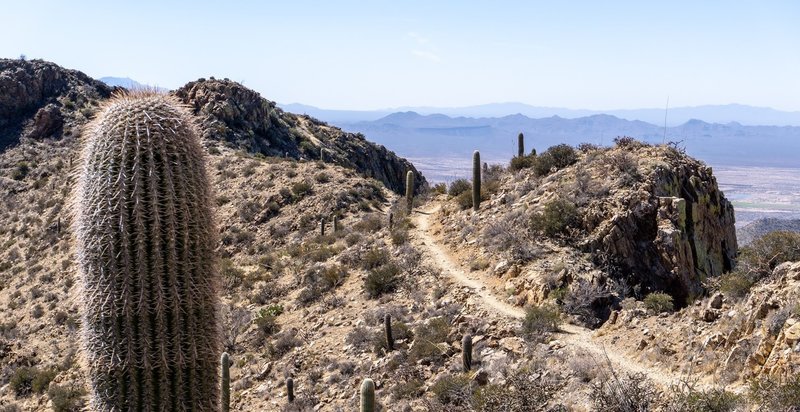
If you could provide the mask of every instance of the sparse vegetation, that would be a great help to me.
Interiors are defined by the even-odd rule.
[[[649,310],[655,313],[672,312],[674,309],[673,298],[668,294],[660,292],[654,292],[647,295],[644,300],[645,307]]]
[[[568,229],[577,227],[581,221],[576,207],[572,202],[559,198],[546,203],[542,212],[534,215],[531,219],[531,225],[533,229],[543,233],[549,237],[554,237],[560,235],[567,235]]]
[[[543,339],[547,333],[557,332],[560,319],[559,311],[556,308],[548,306],[531,306],[526,308],[521,332],[527,338],[533,340]]]

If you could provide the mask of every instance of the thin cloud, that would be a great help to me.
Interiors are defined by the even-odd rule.
[[[409,32],[408,35],[411,38],[415,40],[418,44],[422,45],[426,45],[430,43],[430,39],[427,39],[429,38],[423,36],[416,32]]]
[[[426,51],[413,49],[411,52],[416,57],[434,62],[438,62],[437,63],[442,61],[441,57],[431,51]]]

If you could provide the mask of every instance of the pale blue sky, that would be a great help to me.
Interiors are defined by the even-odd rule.
[[[372,109],[403,106],[462,106],[495,102],[518,101],[535,105],[592,109],[663,107],[669,95],[671,106],[737,103],[800,111],[800,2],[796,1],[431,1],[137,1],[53,1],[22,0],[4,2],[0,30],[0,56],[41,58],[97,76],[127,76],[141,82],[174,88],[199,77],[228,77],[260,92],[264,97],[284,103],[298,102],[333,109]]]

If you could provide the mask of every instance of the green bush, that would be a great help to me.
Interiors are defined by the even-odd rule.
[[[800,261],[800,233],[787,231],[774,231],[755,240],[745,247],[741,248],[738,260],[738,266],[737,271],[745,273],[753,279],[757,280],[770,275],[776,266],[782,263],[790,261]]]
[[[83,398],[86,392],[81,388],[76,386],[67,386],[57,385],[53,384],[48,390],[47,393],[49,398],[52,403],[52,408],[54,412],[75,412],[82,411],[84,406]]]
[[[571,165],[578,161],[578,157],[576,151],[572,146],[565,144],[560,144],[549,148],[548,148],[545,154],[549,154],[552,158],[553,164],[557,169],[562,169]]]
[[[576,207],[573,203],[563,199],[558,198],[545,204],[543,212],[532,217],[531,224],[533,229],[543,233],[549,237],[566,234],[569,228],[579,227],[580,222],[580,218]]]
[[[720,291],[727,296],[735,298],[740,298],[747,295],[754,284],[753,280],[746,274],[738,271],[726,273],[720,277]]]
[[[784,381],[778,381],[773,378],[762,378],[751,382],[750,389],[750,397],[760,405],[760,410],[779,411],[791,411],[791,408],[800,405],[800,374],[797,374],[792,377]]]
[[[296,182],[292,184],[291,190],[293,194],[296,199],[301,199],[306,195],[311,193],[312,187],[310,183],[303,181],[299,182]]]
[[[414,340],[409,352],[409,360],[414,363],[423,359],[429,359],[435,357],[440,357],[444,354],[438,344],[445,342],[450,332],[451,324],[443,317],[436,317],[418,326],[413,332]]]
[[[386,293],[392,292],[396,289],[400,282],[400,268],[391,262],[382,266],[377,267],[369,271],[364,283],[366,292],[370,298],[376,298]]]
[[[270,311],[264,308],[262,308],[256,315],[253,321],[256,326],[257,331],[264,337],[271,335],[275,333],[279,330],[279,326],[277,325],[276,320],[277,315],[275,315]]]
[[[12,375],[9,382],[10,387],[17,396],[26,396],[32,393],[42,393],[47,389],[49,384],[57,374],[57,370],[50,368],[43,370],[33,367],[19,367]]]
[[[557,308],[548,306],[530,306],[525,309],[525,317],[522,323],[522,334],[527,338],[537,338],[541,337],[546,333],[557,332],[560,320],[560,316]]]
[[[465,192],[470,192],[472,188],[472,184],[469,180],[461,178],[462,179],[457,179],[452,182],[448,190],[448,195],[452,197],[456,197]]]
[[[644,300],[645,307],[650,310],[656,313],[668,312],[672,312],[674,310],[673,297],[665,293],[659,292],[655,292],[647,295]]]
[[[535,153],[530,155],[520,157],[518,156],[511,159],[509,166],[509,171],[515,171],[532,167],[534,164],[536,157]]]
[[[443,194],[447,193],[447,187],[446,183],[436,183],[431,189],[434,193],[439,194]]]
[[[688,383],[684,383],[672,388],[672,393],[669,398],[668,405],[665,412],[732,412],[737,411],[743,400],[741,396],[721,389],[703,390],[698,390]]]
[[[471,397],[470,380],[469,376],[465,374],[451,375],[447,374],[438,378],[431,387],[430,390],[434,395],[438,401],[445,405],[464,405],[468,403]]]

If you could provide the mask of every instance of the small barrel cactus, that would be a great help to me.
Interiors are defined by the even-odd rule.
[[[294,383],[293,378],[289,377],[286,381],[286,385],[287,397],[288,402],[291,403],[293,402],[295,398],[294,391]]]
[[[468,372],[471,370],[472,360],[472,336],[468,334],[463,336],[462,343],[462,360],[463,368],[464,372]]]
[[[375,412],[375,385],[372,379],[368,378],[365,378],[362,383],[361,388],[361,412]]]
[[[218,365],[221,350],[218,293],[219,283],[216,256],[217,238],[212,209],[213,198],[195,120],[187,108],[170,96],[149,92],[135,92],[116,96],[108,101],[84,132],[80,167],[72,205],[81,293],[82,331],[81,342],[86,358],[91,411],[175,411],[189,409],[208,411],[220,410],[220,381]]]
[[[385,333],[387,345],[387,349],[390,351],[394,350],[394,340],[392,332],[391,319],[391,315],[387,313],[384,318]]]
[[[518,157],[522,157],[525,155],[524,148],[524,137],[523,133],[519,133],[518,138]]]
[[[229,354],[225,351],[221,356],[220,360],[221,376],[221,412],[228,412],[230,409],[230,361]]]
[[[406,195],[407,209],[409,214],[412,212],[413,208],[414,183],[414,173],[409,170],[406,176]]]
[[[473,185],[472,190],[473,210],[478,211],[480,206],[481,196],[481,184],[480,153],[476,150],[473,154]]]

